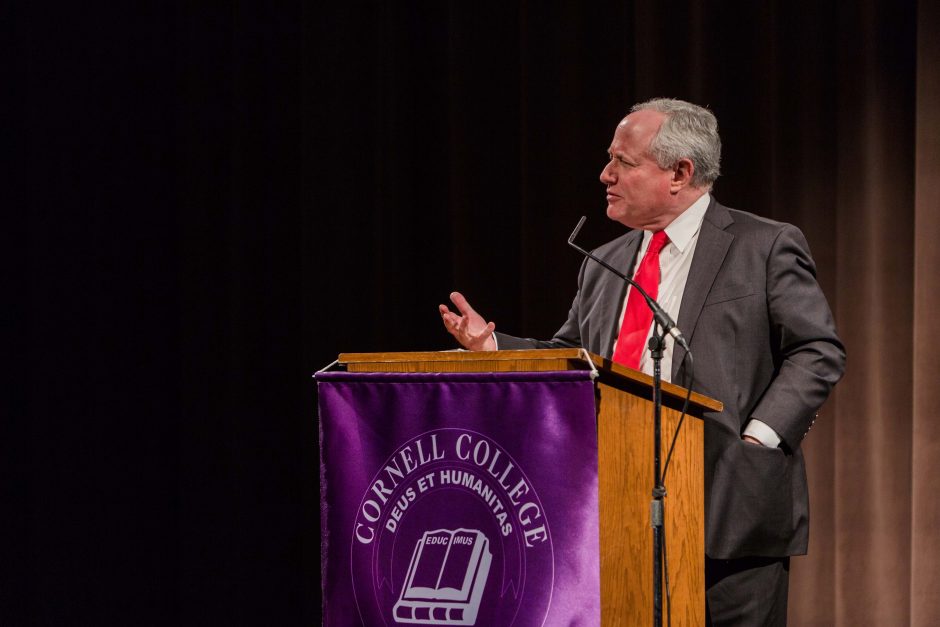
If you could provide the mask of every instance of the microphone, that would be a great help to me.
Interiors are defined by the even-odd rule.
[[[580,220],[568,239],[568,244],[580,253],[596,262],[626,282],[639,292],[646,302],[658,324],[668,332],[687,352],[691,353],[688,343],[675,323],[665,311],[646,291],[630,278],[601,259],[577,245],[574,241],[586,220],[586,216],[582,216]]]

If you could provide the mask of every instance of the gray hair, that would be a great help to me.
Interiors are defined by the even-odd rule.
[[[717,120],[712,112],[706,108],[679,99],[657,98],[633,106],[630,111],[651,110],[665,114],[665,118],[659,130],[650,143],[648,153],[663,168],[671,168],[679,159],[688,158],[694,165],[692,185],[710,189],[720,173],[721,142],[719,137]]]

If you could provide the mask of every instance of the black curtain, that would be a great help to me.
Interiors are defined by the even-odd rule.
[[[914,109],[917,2],[633,2],[550,7],[519,2],[488,6],[462,2],[220,3],[31,4],[3,10],[12,56],[13,154],[10,242],[14,430],[7,442],[15,473],[3,495],[17,530],[12,554],[21,565],[2,596],[3,624],[314,624],[318,623],[319,539],[316,392],[311,375],[342,352],[451,349],[435,308],[456,288],[502,330],[533,337],[549,337],[567,315],[581,259],[564,242],[581,214],[589,217],[579,241],[596,246],[623,232],[603,216],[604,196],[598,178],[614,128],[632,103],[659,95],[683,98],[712,107],[719,119],[725,150],[716,196],[727,205],[795,223],[806,231],[820,267],[820,279],[836,309],[838,245],[838,199],[855,190],[841,181],[858,154],[877,161],[860,102],[889,101],[884,129],[899,142],[898,172],[913,164]]]
[[[20,562],[4,591],[0,623],[30,625],[313,624],[318,612],[317,434],[311,338],[303,329],[304,273],[313,244],[303,230],[319,212],[303,202],[304,24],[300,2],[277,9],[260,3],[134,3],[116,5],[37,3],[8,10],[19,88],[12,91],[22,176],[10,177],[23,209],[15,223],[16,277],[23,277],[18,331],[17,438],[9,438],[16,474],[7,504],[22,535],[13,548]]]

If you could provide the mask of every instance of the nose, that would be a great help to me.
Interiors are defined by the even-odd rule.
[[[599,178],[602,183],[606,185],[611,185],[616,182],[616,178],[613,173],[612,161],[611,159],[604,167],[601,173]]]

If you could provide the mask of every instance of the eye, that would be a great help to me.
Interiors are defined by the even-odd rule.
[[[632,167],[632,164],[626,160],[623,156],[617,155],[611,154],[613,153],[608,153],[608,159],[617,163],[625,167]]]

